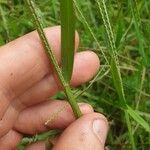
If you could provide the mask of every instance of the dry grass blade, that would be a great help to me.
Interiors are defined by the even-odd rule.
[[[75,18],[73,5],[73,1],[71,0],[62,0],[60,1],[61,23],[61,49],[62,67],[63,75],[66,81],[70,81],[72,73],[73,67],[74,56],[75,34]]]

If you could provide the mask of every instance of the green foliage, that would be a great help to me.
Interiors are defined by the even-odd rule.
[[[17,148],[16,150],[24,150],[25,146],[29,144],[34,143],[38,141],[43,141],[48,139],[49,138],[53,138],[59,135],[60,135],[61,132],[60,131],[52,130],[50,131],[36,135],[31,137],[27,137],[23,138],[23,139],[20,144]]]
[[[130,106],[127,106],[127,111],[130,115],[130,117],[131,115],[133,119],[143,127],[144,127],[147,132],[150,132],[150,126],[143,118],[138,115],[138,112],[134,111]]]
[[[110,40],[107,35],[104,26],[102,18],[99,12],[99,8],[97,4],[94,0],[74,0],[76,11],[76,26],[80,34],[81,44],[79,50],[82,51],[86,49],[95,51],[101,59],[101,70],[95,79],[91,81],[92,84],[86,84],[79,87],[75,90],[75,94],[80,97],[82,101],[90,103],[94,107],[97,112],[101,112],[107,116],[110,122],[110,130],[107,142],[107,148],[111,150],[121,149],[124,150],[131,149],[132,138],[129,142],[128,133],[132,134],[137,149],[145,150],[149,148],[150,140],[149,126],[150,122],[150,67],[150,35],[150,1],[140,0],[119,0],[121,1],[113,0],[106,1],[107,10],[111,25],[115,43],[116,48],[115,53],[115,58],[117,55],[118,63],[113,62],[111,54],[110,55],[111,48],[109,44]],[[0,43],[1,45],[34,29],[33,25],[29,19],[27,11],[25,7],[22,7],[22,0],[10,0],[11,5],[4,0],[0,0],[1,9],[0,10]],[[37,2],[39,7],[40,7],[42,19],[44,26],[50,26],[60,24],[61,20],[60,15],[60,3],[56,0],[38,0]],[[126,102],[121,102],[121,96],[117,97],[122,91],[123,87]],[[117,72],[118,68],[122,78],[121,82]],[[131,117],[124,115],[123,111],[126,111]],[[111,65],[111,72],[110,69],[110,63]],[[128,124],[128,130],[126,124]],[[125,108],[125,104],[127,104]]]
[[[61,0],[60,2],[60,6],[61,24],[61,50],[62,68],[63,74],[66,81],[70,81],[72,75],[73,67],[74,56],[74,52],[75,46],[74,48],[75,42],[75,17],[73,5],[73,0]]]

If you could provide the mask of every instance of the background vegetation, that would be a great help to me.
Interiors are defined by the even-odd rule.
[[[115,37],[115,42],[117,50],[117,55],[119,59],[119,67],[122,75],[123,85],[125,91],[126,103],[131,107],[150,124],[150,14],[150,1],[142,0],[107,0],[106,4],[108,11],[110,20]],[[118,98],[117,91],[113,83],[112,75],[110,71],[110,68],[100,51],[102,50],[108,60],[110,57],[107,46],[109,42],[108,38],[106,34],[101,15],[97,4],[95,0],[76,0],[75,3],[77,23],[76,22],[76,27],[80,35],[81,42],[79,50],[82,51],[88,49],[96,52],[99,56],[101,60],[101,69],[96,77],[92,82],[92,86],[81,95],[79,99],[89,103],[95,108],[95,110],[104,114],[108,117],[110,124],[110,130],[106,146],[106,148],[112,150],[121,149],[126,150],[131,149],[131,143],[128,137],[128,131],[125,118],[123,111],[124,109]],[[28,11],[22,0],[0,0],[0,46],[34,29],[33,25],[29,16]],[[38,0],[37,3],[40,9],[39,13],[43,21],[45,26],[51,26],[60,24],[60,5],[58,0]],[[136,149],[143,150],[148,150],[150,146],[150,132],[148,132],[130,117],[132,128],[131,134],[133,135],[135,141]],[[78,87],[78,92],[86,89],[90,83]],[[58,98],[62,98],[62,94],[58,94]]]

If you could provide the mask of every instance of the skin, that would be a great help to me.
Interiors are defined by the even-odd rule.
[[[58,92],[61,88],[60,84],[45,53],[37,33],[34,31],[7,44],[1,47],[0,48],[0,119],[0,148],[7,150],[14,150],[23,137],[23,134],[29,134],[31,135],[53,129],[63,129],[64,131],[61,136],[54,140],[54,150],[73,150],[77,149],[82,150],[84,149],[89,150],[100,150],[104,149],[104,146],[108,128],[108,124],[106,118],[102,114],[94,113],[93,108],[87,104],[79,104],[83,115],[82,117],[75,121],[73,113],[68,103],[64,101],[54,100],[48,100],[48,97],[52,96]],[[99,60],[96,54],[87,50],[86,52],[77,52],[75,55],[75,59],[71,84],[73,86],[77,86],[91,80],[98,70],[100,65]],[[59,63],[61,63],[60,56],[60,26],[45,29],[46,35]],[[44,142],[39,142],[27,146],[25,150],[44,150]],[[93,129],[94,122],[96,119],[96,122],[100,121],[98,129],[96,125],[96,135]],[[78,48],[79,42],[79,37],[76,33],[76,38],[75,47]],[[53,117],[53,122],[49,122],[45,125],[46,121],[52,118]],[[64,107],[63,111],[58,111]],[[52,116],[57,113],[57,117]]]

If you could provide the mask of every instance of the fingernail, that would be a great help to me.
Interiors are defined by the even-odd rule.
[[[108,126],[106,121],[103,119],[95,119],[93,122],[93,131],[94,133],[103,145],[105,145],[105,139],[106,141],[108,127],[106,126]]]

